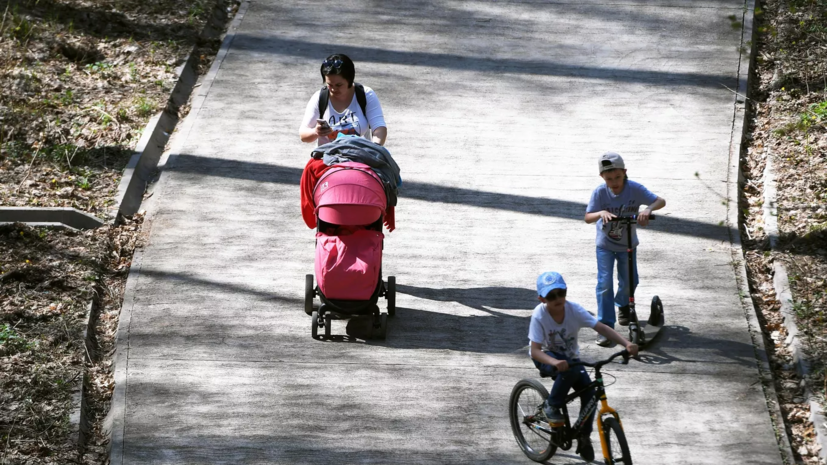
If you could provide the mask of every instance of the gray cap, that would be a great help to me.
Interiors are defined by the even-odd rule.
[[[625,165],[623,160],[620,155],[614,152],[606,152],[600,156],[598,163],[599,163],[599,173],[603,173],[605,171],[615,169],[625,169]]]

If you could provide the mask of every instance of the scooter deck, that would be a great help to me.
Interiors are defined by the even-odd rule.
[[[643,322],[639,324],[640,329],[644,331],[645,337],[645,344],[643,344],[643,347],[647,346],[659,335],[661,331],[664,327],[663,325],[658,326],[656,325],[652,325],[647,322]]]

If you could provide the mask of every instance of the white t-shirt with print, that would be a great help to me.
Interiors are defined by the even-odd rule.
[[[320,91],[315,92],[308,102],[300,128],[315,128],[317,119],[325,119],[331,127],[344,121],[352,123],[355,128],[354,133],[364,137],[370,128],[374,129],[386,126],[381,105],[375,92],[371,88],[364,86],[366,101],[365,107],[367,115],[363,114],[355,93],[349,106],[342,112],[337,112],[330,101],[323,117],[319,116],[318,104]],[[322,145],[331,141],[326,137],[319,137],[316,145]]]
[[[548,312],[545,304],[541,303],[535,307],[531,318],[529,332],[529,340],[541,345],[543,350],[564,354],[571,359],[579,357],[578,332],[583,327],[594,328],[598,321],[595,317],[579,304],[566,300],[565,307],[565,315],[562,323],[557,323]]]

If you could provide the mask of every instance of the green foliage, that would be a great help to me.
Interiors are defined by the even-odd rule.
[[[202,0],[196,0],[193,5],[189,8],[188,15],[188,21],[190,25],[194,24],[197,20],[203,16],[205,12],[204,3]]]
[[[805,112],[799,115],[798,119],[787,123],[783,126],[773,131],[776,136],[784,136],[796,131],[806,132],[814,126],[827,124],[827,101],[809,105]]]
[[[8,355],[9,355],[30,350],[38,344],[29,341],[24,337],[15,331],[15,329],[8,324],[3,324],[0,328],[0,349]]]
[[[93,73],[104,73],[113,70],[113,65],[109,63],[103,62],[97,62],[95,63],[86,65],[85,68],[88,72]]]
[[[34,30],[34,24],[26,17],[18,14],[18,8],[16,4],[12,11],[10,33],[13,38],[19,42],[26,42],[32,34]]]
[[[71,105],[73,103],[74,99],[74,95],[72,91],[72,90],[67,89],[60,97],[59,99],[61,103],[65,106]]]
[[[141,97],[136,100],[135,105],[135,111],[139,116],[144,117],[151,115],[155,110],[155,106],[151,101],[144,97]]]

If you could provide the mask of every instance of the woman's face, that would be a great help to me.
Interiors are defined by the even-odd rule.
[[[331,97],[339,97],[346,94],[348,90],[348,83],[346,79],[339,75],[326,75],[325,78],[325,82],[330,92]]]

